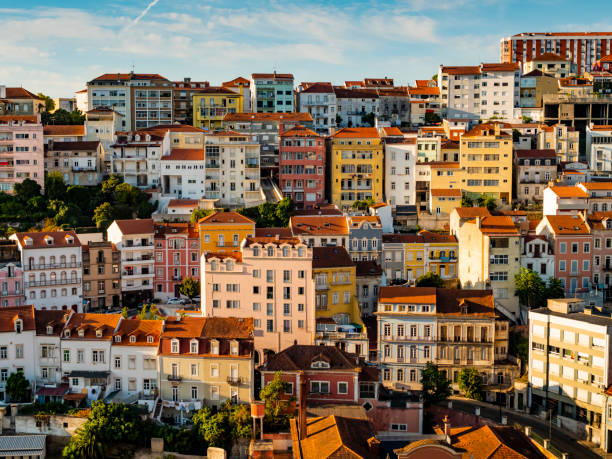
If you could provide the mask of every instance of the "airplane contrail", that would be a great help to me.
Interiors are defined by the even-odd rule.
[[[137,24],[149,11],[149,10],[159,2],[159,0],[152,0],[148,5],[132,22],[127,28],[128,28]]]

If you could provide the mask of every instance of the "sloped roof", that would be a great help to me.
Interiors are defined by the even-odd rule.
[[[315,269],[343,267],[354,267],[355,264],[347,250],[343,247],[313,247],[312,268]]]
[[[287,371],[310,370],[313,361],[324,360],[330,364],[330,368],[321,371],[332,370],[354,370],[360,366],[359,355],[346,352],[335,346],[315,345],[296,345],[291,346],[280,352],[269,357],[263,368],[264,371]]]
[[[585,191],[578,187],[574,186],[550,186],[549,189],[555,193],[558,197],[563,198],[587,198],[590,196]]]
[[[562,61],[566,62],[569,61],[558,54],[554,53],[545,53],[532,58],[531,61]]]
[[[379,292],[379,303],[407,303],[430,304],[436,304],[436,288],[432,287],[416,287],[394,286],[381,286]]]
[[[63,329],[70,330],[70,337],[63,336],[63,339],[82,339],[105,340],[111,340],[115,329],[121,318],[121,314],[84,313],[73,313]],[[97,338],[96,334],[97,329],[102,331],[102,336]],[[79,329],[84,332],[82,337],[78,335]]]
[[[343,128],[336,132],[332,137],[335,138],[380,138],[379,133],[377,128],[371,127],[364,127],[350,128],[346,127],[348,128]]]
[[[6,87],[5,89],[6,99],[28,99],[45,100],[40,97],[24,88],[20,87]]]
[[[558,235],[585,234],[590,234],[590,230],[582,218],[574,215],[548,215],[543,217],[548,221],[553,232]]]
[[[64,141],[62,142],[50,142],[48,146],[48,151],[96,151],[100,144],[100,141]]]
[[[46,136],[85,136],[85,125],[46,125],[43,129],[43,134]]]
[[[171,150],[169,155],[162,156],[160,160],[173,161],[203,161],[205,157],[204,149],[200,148],[175,148]]]
[[[29,232],[15,233],[15,237],[19,240],[20,245],[25,248],[42,248],[73,247],[82,246],[75,231],[71,230],[69,231],[58,231],[36,232]],[[32,240],[32,245],[27,245],[25,241],[28,239]],[[73,243],[68,243],[68,237],[73,237]],[[48,243],[52,240],[52,244]]]
[[[133,234],[154,234],[154,223],[152,219],[127,219],[125,220],[116,220],[114,221],[124,235]]]
[[[241,224],[255,224],[255,222],[247,217],[237,212],[230,211],[228,212],[216,212],[202,218],[198,222],[198,224],[226,224],[230,223]]]
[[[355,261],[356,269],[356,273],[357,277],[378,276],[382,276],[382,267],[373,260],[362,260],[360,261]]]
[[[477,217],[481,217],[490,216],[491,214],[486,207],[458,207],[454,209],[460,218],[465,219],[469,219]]]
[[[294,235],[348,235],[349,231],[347,219],[343,216],[331,215],[324,215],[320,216],[292,216],[290,220],[290,226]]]
[[[22,327],[23,331],[31,331],[36,330],[36,325],[34,313],[34,306],[30,305],[26,306],[22,306],[4,307],[0,308],[0,332],[14,332],[15,320],[20,319],[22,320]]]
[[[43,335],[50,336],[47,332],[47,327],[52,326],[52,332],[51,336],[59,336],[66,322],[66,319],[69,314],[69,311],[59,310],[37,310],[35,313],[36,331],[37,335]]]

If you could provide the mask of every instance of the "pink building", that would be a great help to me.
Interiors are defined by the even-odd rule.
[[[313,131],[301,125],[298,125],[280,135],[279,144],[279,182],[284,196],[289,197],[294,201],[297,209],[312,209],[314,205],[323,201],[325,194],[325,143],[324,138]]]
[[[608,301],[612,296],[612,210],[605,212],[595,212],[587,216],[587,223],[591,231],[593,238],[593,253],[592,274],[593,284],[596,284],[604,293],[604,301]]]
[[[255,353],[256,364],[262,362],[266,353],[277,353],[294,344],[313,344],[315,328],[314,293],[314,284],[312,272],[313,251],[295,237],[281,237],[277,235],[269,237],[248,237],[242,241],[240,252],[224,253],[207,253],[202,260],[202,315],[206,317],[254,317]]]
[[[4,262],[0,261],[0,306],[5,307],[20,306],[24,304],[23,279],[23,270],[20,262],[16,260]]]
[[[166,299],[180,296],[179,289],[182,282],[187,276],[199,280],[200,276],[200,242],[196,225],[185,223],[163,223],[154,225],[154,244],[155,248],[154,277],[154,297]]]
[[[536,234],[545,236],[553,250],[556,260],[554,277],[559,278],[564,285],[566,293],[572,294],[581,293],[588,293],[592,287],[591,281],[592,277],[593,239],[590,229],[580,216],[572,215],[545,215],[536,228]]]
[[[39,115],[27,115],[20,116],[6,115],[0,117],[0,192],[12,193],[15,184],[20,183],[27,178],[34,180],[44,189],[44,158],[43,129]]]

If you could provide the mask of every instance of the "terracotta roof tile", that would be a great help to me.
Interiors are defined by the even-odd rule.
[[[60,336],[62,330],[71,311],[57,310],[37,310],[35,313],[36,331],[37,335]],[[51,325],[51,334],[47,334],[47,327]]]
[[[46,136],[85,136],[85,125],[45,125],[42,133]]]
[[[423,87],[413,87],[409,88],[409,91],[410,95],[431,95],[436,96],[440,95],[440,91],[438,87],[431,87],[425,86]]]
[[[93,151],[97,150],[100,145],[100,141],[71,141],[55,142],[56,141],[48,143],[48,151]]]
[[[229,211],[231,212],[216,212],[200,219],[198,222],[199,225],[206,224],[250,224],[254,225],[256,223],[247,217],[237,212]]]
[[[306,88],[300,92],[302,93],[334,93],[334,88],[330,82],[315,82],[311,83],[308,83]],[[302,83],[303,87],[306,83]]]
[[[574,186],[552,186],[548,188],[555,193],[558,197],[563,198],[587,198],[590,196],[585,191],[578,187]]]
[[[460,218],[465,219],[471,219],[476,217],[480,217],[491,216],[491,214],[487,208],[483,207],[458,207],[454,209]]]
[[[320,135],[313,131],[301,125],[296,125],[296,126],[284,132],[279,136],[283,137],[321,137]]]
[[[127,219],[125,220],[116,220],[114,221],[124,235],[133,234],[154,234],[154,223],[152,219]]]
[[[516,150],[516,154],[517,158],[556,158],[556,153],[554,149],[530,149],[528,150]]]
[[[601,182],[586,182],[581,184],[583,187],[590,191],[597,190],[612,190],[612,182],[609,182],[603,181]]]
[[[5,87],[6,99],[30,99],[43,100],[42,98],[24,88],[20,87]]]
[[[262,371],[272,371],[270,372],[284,371],[310,370],[313,361],[323,360],[329,364],[331,368],[322,371],[337,370],[354,370],[360,366],[359,357],[355,354],[346,352],[335,346],[315,345],[292,345],[284,350],[269,357],[267,361],[263,366]]]
[[[483,72],[512,72],[519,69],[519,63],[484,63],[480,65]]]
[[[290,220],[290,226],[294,235],[340,235],[348,235],[349,231],[347,219],[343,216],[327,215],[323,216],[293,216]]]
[[[532,58],[531,61],[562,61],[567,62],[567,59],[566,59],[559,55],[554,53],[545,53]]]
[[[361,260],[359,261],[355,261],[356,269],[356,273],[357,277],[378,276],[382,276],[382,267],[373,260]]]
[[[441,72],[451,75],[473,75],[480,74],[480,66],[443,66]]]
[[[354,267],[355,264],[348,252],[344,247],[314,247],[313,250],[312,265],[313,269],[333,268],[340,267]]]
[[[430,287],[415,287],[393,286],[382,286],[379,290],[379,303],[406,303],[429,304],[436,304],[436,288]],[[381,310],[379,306],[379,311]]]
[[[358,128],[343,128],[338,131],[331,136],[334,138],[380,138],[379,133],[377,128],[371,127],[360,127]]]
[[[583,219],[577,216],[565,215],[548,215],[544,217],[548,222],[553,232],[558,235],[583,234],[590,234],[590,231]]]
[[[119,325],[113,336],[113,345],[120,346],[150,346],[154,347],[158,346],[163,326],[163,320],[158,320],[123,319]],[[153,338],[150,342],[148,338],[150,336]]]
[[[514,235],[520,235],[511,216],[486,216],[481,218],[481,222],[480,231],[484,234],[491,235],[495,234]],[[475,224],[475,221],[471,222]]]
[[[190,208],[198,206],[200,201],[196,199],[171,199],[168,204],[168,208],[174,207],[179,208],[186,207]]]
[[[111,340],[114,332],[121,318],[121,314],[80,313],[73,313],[64,328],[63,339],[81,339],[104,340]],[[101,336],[96,335],[98,330],[102,332]],[[66,333],[67,329],[70,333],[67,337]],[[78,333],[82,330],[82,336]]]
[[[76,233],[72,230],[68,231],[40,232],[31,232],[15,233],[13,237],[17,239],[22,247],[27,248],[46,248],[69,247],[79,247],[81,244]],[[31,244],[26,243],[31,239]]]
[[[34,306],[30,305],[26,306],[4,307],[0,308],[0,332],[15,332],[15,322],[18,318],[22,320],[22,331],[32,331],[36,330],[36,327]],[[27,357],[33,357],[32,355]]]
[[[162,156],[160,160],[171,161],[204,161],[204,149],[190,148],[176,148],[171,150],[169,155]]]
[[[245,248],[253,244],[261,244],[259,245],[274,244],[280,246],[286,244],[288,244],[292,246],[296,246],[302,244],[299,238],[295,237],[282,237],[279,235],[275,235],[271,237],[249,237],[245,238]]]

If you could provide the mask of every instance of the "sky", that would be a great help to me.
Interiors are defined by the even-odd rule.
[[[609,0],[536,0],[514,1],[490,0],[384,0],[322,1],[268,0],[246,1],[166,0],[31,1],[0,0],[0,85],[24,87],[33,92],[42,92],[53,97],[74,97],[74,92],[86,88],[86,82],[104,73],[130,72],[158,73],[175,82],[189,76],[194,81],[209,81],[213,85],[255,72],[294,73],[296,84],[302,81],[331,81],[335,83],[367,77],[393,77],[397,85],[413,84],[415,79],[426,79],[436,73],[439,65],[475,65],[481,62],[498,62],[500,58],[500,38],[522,32],[567,31],[612,31],[612,18]]]

